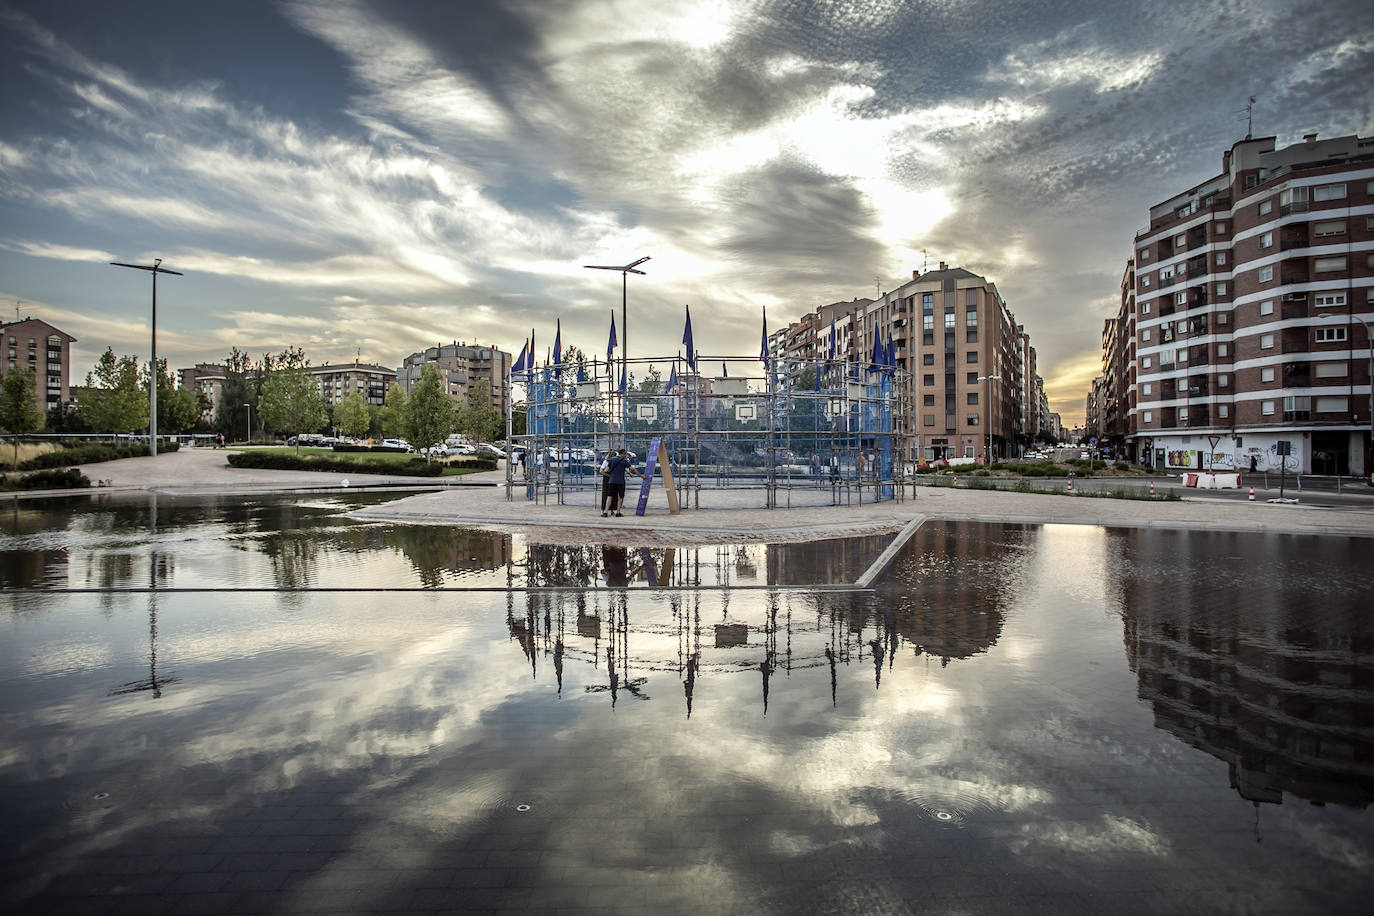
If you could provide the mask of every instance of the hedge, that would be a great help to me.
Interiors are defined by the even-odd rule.
[[[46,469],[23,475],[0,475],[0,488],[12,490],[66,489],[90,487],[91,481],[83,474],[74,468]]]
[[[69,445],[64,442],[63,447],[56,451],[43,454],[19,463],[19,470],[38,470],[101,462],[147,455],[147,446],[140,444],[118,445],[92,444],[88,443]],[[159,453],[171,453],[178,450],[178,443],[159,443],[158,449]]]
[[[228,462],[231,467],[241,468],[341,472],[360,474],[395,474],[413,476],[438,477],[444,472],[443,464],[430,463],[419,457],[404,464],[384,464],[318,455],[302,456],[241,452],[228,455]]]

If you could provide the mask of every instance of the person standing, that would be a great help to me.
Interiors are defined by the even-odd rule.
[[[623,517],[622,511],[626,486],[625,474],[630,473],[640,477],[644,476],[633,466],[625,447],[621,449],[607,461],[608,473],[608,484],[609,494],[604,504],[607,508],[602,512],[603,517],[607,516],[613,507],[615,517]]]

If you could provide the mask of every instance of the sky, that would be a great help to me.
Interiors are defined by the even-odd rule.
[[[396,367],[408,353],[454,339],[516,351],[534,328],[541,356],[561,320],[563,342],[603,354],[620,276],[583,267],[652,258],[629,283],[629,355],[676,354],[687,304],[702,355],[755,354],[763,308],[771,331],[820,305],[892,289],[942,260],[994,280],[1035,344],[1052,409],[1078,423],[1091,378],[1100,371],[1100,327],[1116,310],[1123,267],[1150,206],[1219,172],[1221,153],[1246,134],[1244,105],[1254,95],[1254,134],[1288,142],[1374,131],[1374,5],[1362,0],[1108,3],[988,0],[723,0],[452,2],[328,1],[0,2],[0,314],[41,317],[74,335],[72,381],[77,384],[105,347],[147,358],[150,314],[149,276],[107,262],[152,263],[185,273],[158,282],[158,351],[174,368],[222,358],[235,346],[255,356],[299,345],[315,365],[356,359]]]

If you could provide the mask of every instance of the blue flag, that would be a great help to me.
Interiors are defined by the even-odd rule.
[[[587,381],[584,363],[580,362],[578,364],[576,380],[579,385]]]
[[[528,353],[529,345],[528,341],[524,341],[519,355],[511,367],[510,372],[511,376],[515,377],[523,374],[528,368],[526,364]]]
[[[684,332],[682,341],[686,348],[688,365],[694,372],[696,369],[696,362],[695,351],[690,313],[690,306],[685,306],[686,310],[686,318]]]
[[[874,336],[869,367],[870,371],[876,370],[883,365],[884,355],[883,356],[884,347],[880,330],[875,322]]]
[[[671,369],[670,374],[665,391],[668,393],[674,393],[679,385],[675,362]]]
[[[607,352],[608,363],[611,361],[613,352],[618,345],[617,335],[614,314],[612,310]]]
[[[769,364],[768,353],[768,339],[766,323],[766,306],[763,310],[763,317],[761,341],[761,346],[759,358],[766,368]]]
[[[836,333],[835,320],[832,314],[832,320],[830,329],[829,344],[829,359],[833,360],[836,355]]]
[[[627,379],[626,372],[623,366],[622,367],[618,390],[620,394],[624,395],[627,391]]]
[[[722,378],[728,378],[728,369],[725,362],[722,361]]]
[[[561,319],[558,319],[557,326],[556,336],[553,349],[553,362],[555,366],[559,365],[562,361],[561,348]]]

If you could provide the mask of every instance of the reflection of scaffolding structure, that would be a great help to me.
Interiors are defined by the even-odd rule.
[[[624,447],[642,458],[656,437],[666,445],[681,506],[699,509],[703,494],[715,490],[759,490],[767,508],[787,508],[803,492],[803,503],[839,505],[901,499],[908,410],[904,372],[842,360],[772,360],[761,375],[758,358],[697,357],[695,370],[679,357],[629,360],[629,372],[645,375],[636,383],[631,377],[622,389],[611,366],[598,362],[535,368],[518,380],[526,389],[526,433],[510,437],[514,453],[525,451],[523,470],[515,460],[507,464],[507,498],[520,492],[538,502],[595,501],[601,485],[599,465],[607,450]],[[719,376],[699,371],[705,365],[722,367]]]

